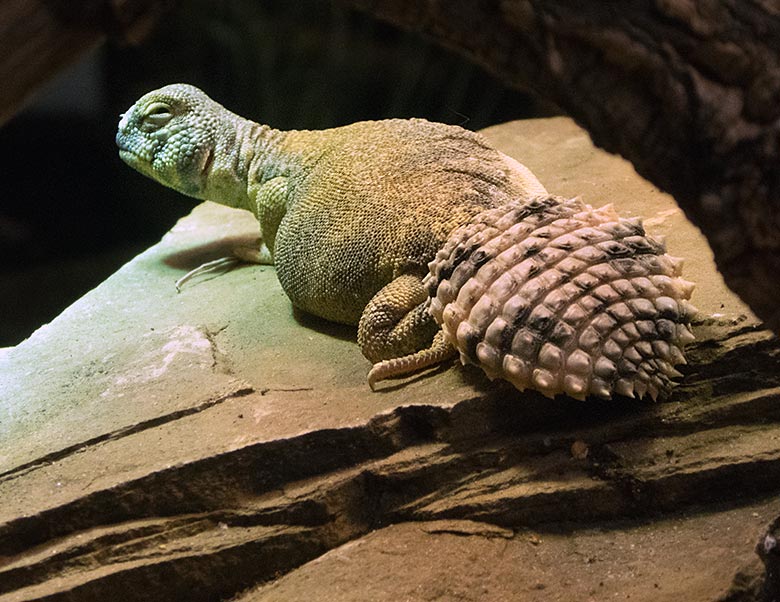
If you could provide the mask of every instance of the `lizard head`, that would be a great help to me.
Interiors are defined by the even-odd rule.
[[[148,93],[139,99],[121,118],[116,136],[120,158],[136,170],[153,179],[184,194],[198,198],[204,198],[207,177],[214,157],[216,140],[229,125],[228,121],[231,114],[196,87],[185,84],[172,84]]]

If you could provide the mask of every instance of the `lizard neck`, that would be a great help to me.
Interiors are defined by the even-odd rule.
[[[258,124],[226,111],[220,128],[215,138],[211,155],[206,159],[207,163],[203,171],[205,176],[203,198],[228,206],[253,211],[248,193],[248,186],[253,165],[258,157],[274,146],[277,139],[283,137],[283,132]]]
[[[205,170],[206,176],[204,191],[204,198],[232,207],[246,209],[257,214],[254,196],[250,191],[272,179],[282,176],[290,181],[291,188],[305,176],[321,154],[321,146],[310,138],[317,132],[301,131],[282,131],[248,120],[228,112],[225,126],[216,138],[210,166]]]
[[[281,131],[272,129],[267,126],[256,126],[263,129],[254,139],[254,157],[249,170],[250,175],[248,183],[250,187],[261,185],[280,177],[285,178],[289,196],[293,195],[294,191],[306,177],[327,148],[327,140],[321,140],[318,131],[298,130]]]

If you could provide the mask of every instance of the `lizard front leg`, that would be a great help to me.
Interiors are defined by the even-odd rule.
[[[233,248],[233,255],[239,259],[246,262],[264,265],[274,265],[273,253],[277,231],[280,223],[287,209],[288,193],[288,179],[282,176],[278,176],[258,185],[251,185],[248,190],[251,208],[259,223],[261,235],[256,246],[241,246]]]
[[[177,291],[188,281],[197,276],[219,270],[229,270],[243,262],[264,265],[273,265],[273,248],[278,227],[286,209],[287,195],[287,177],[277,177],[260,184],[253,184],[248,188],[249,205],[260,225],[261,235],[255,245],[246,245],[234,247],[230,256],[224,257],[205,263],[187,273],[175,283]]]
[[[263,265],[273,265],[273,259],[270,251],[262,238],[258,238],[257,243],[251,246],[249,245],[237,246],[231,249],[231,255],[207,262],[189,271],[175,282],[176,291],[180,292],[183,285],[190,280],[201,275],[217,271],[228,271],[242,263],[251,263]]]
[[[410,273],[397,277],[379,291],[369,302],[363,312],[358,327],[358,343],[364,355],[374,364],[367,378],[372,390],[375,383],[383,379],[409,374],[439,363],[456,354],[455,349],[445,341],[436,323],[426,309],[427,293],[419,277]]]

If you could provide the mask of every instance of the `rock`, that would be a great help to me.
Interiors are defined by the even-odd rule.
[[[628,599],[641,602],[714,601],[731,589],[730,577],[734,568],[734,539],[727,531],[742,532],[741,544],[749,546],[746,531],[759,526],[753,507],[722,512],[660,519],[644,525],[605,524],[593,529],[555,529],[545,532],[543,541],[535,546],[519,533],[514,539],[466,537],[446,532],[431,532],[428,523],[405,523],[384,528],[333,550],[273,582],[239,595],[236,602],[279,602],[291,600],[310,600],[314,602],[361,602],[367,600],[422,602],[430,600],[468,600],[556,602],[563,600],[599,600]],[[766,516],[773,510],[769,503],[760,510]]]
[[[536,599],[602,599],[618,591],[639,599],[712,600],[753,557],[753,544],[774,510],[758,498],[777,491],[780,480],[780,345],[723,286],[704,241],[684,220],[670,199],[636,176],[629,164],[594,149],[584,133],[567,119],[509,123],[486,131],[501,149],[529,165],[554,194],[581,195],[590,204],[614,202],[619,212],[644,216],[654,234],[667,234],[670,253],[687,257],[686,276],[698,283],[692,302],[701,309],[681,384],[666,403],[554,400],[489,381],[478,371],[452,364],[371,393],[364,380],[369,367],[354,343],[355,331],[293,313],[270,267],[245,267],[190,283],[177,295],[173,282],[186,271],[256,237],[256,225],[248,214],[205,203],[165,237],[24,342],[0,356],[0,600],[103,600],[122,592],[123,600],[220,600],[240,595],[269,599],[309,586],[307,599],[399,599],[399,594],[475,599],[528,589]],[[572,442],[586,442],[587,453],[572,457]]]

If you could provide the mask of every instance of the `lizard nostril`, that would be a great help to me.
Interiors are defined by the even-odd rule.
[[[120,116],[120,120],[118,126],[118,131],[121,132],[125,131],[127,129],[129,118],[129,114],[127,113],[121,113]]]

